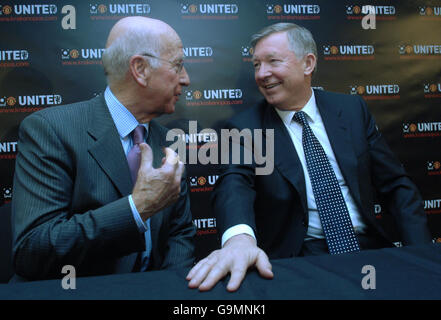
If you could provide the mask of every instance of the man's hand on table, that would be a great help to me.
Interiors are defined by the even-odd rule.
[[[238,289],[246,274],[249,267],[256,267],[260,275],[265,278],[269,279],[273,279],[272,267],[267,256],[264,251],[257,247],[255,239],[247,234],[239,234],[229,239],[224,245],[222,249],[214,251],[204,259],[200,261],[191,269],[186,278],[189,282],[189,288],[199,288],[200,291],[207,291],[211,289],[223,278],[230,272],[231,276],[227,286],[227,290],[232,292]]]

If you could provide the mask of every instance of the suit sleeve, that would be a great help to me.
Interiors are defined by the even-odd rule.
[[[256,235],[256,227],[254,206],[256,197],[255,182],[256,175],[255,172],[256,166],[254,159],[250,164],[244,163],[246,161],[233,161],[232,156],[233,152],[229,152],[228,164],[225,164],[220,167],[220,175],[217,181],[211,197],[212,204],[217,223],[217,227],[221,235],[230,227],[240,224],[245,224],[251,227]],[[232,151],[235,144],[238,147],[242,156],[248,151],[244,146],[243,140],[231,143],[228,141],[222,140],[222,152],[224,152],[223,147],[229,145]],[[224,127],[231,130],[239,128],[233,124],[229,123]]]
[[[127,196],[103,206],[79,213],[70,212],[75,166],[69,152],[69,148],[62,143],[47,120],[39,114],[33,114],[23,121],[19,130],[19,151],[16,162],[14,181],[14,189],[12,223],[13,231],[13,261],[16,274],[31,280],[60,277],[63,265],[75,265],[77,275],[81,275],[95,261],[123,256],[135,251],[142,251],[145,246],[143,236],[138,232],[135,221],[130,213],[130,207]]]
[[[390,149],[381,133],[379,131],[372,116],[369,112],[365,101],[359,97],[362,108],[362,112],[368,144],[371,166],[371,174],[374,187],[378,195],[383,201],[386,208],[394,217],[398,227],[404,244],[419,244],[432,242],[428,228],[426,215],[423,208],[421,196],[417,188],[405,171],[403,166]]]

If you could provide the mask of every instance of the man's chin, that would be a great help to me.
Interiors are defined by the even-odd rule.
[[[277,100],[274,96],[270,96],[266,95],[265,97],[264,95],[266,102],[267,100],[267,103],[275,107],[278,107],[280,101]]]
[[[164,112],[162,113],[167,114],[171,114],[175,112],[175,106],[174,104],[172,105],[168,105],[164,108]]]

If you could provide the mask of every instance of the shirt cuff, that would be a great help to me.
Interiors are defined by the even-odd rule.
[[[145,233],[147,230],[148,232],[148,223],[143,221],[133,201],[132,196],[133,195],[129,195],[128,198],[132,213],[137,225],[140,232],[141,233]]]
[[[245,224],[239,224],[229,228],[223,233],[222,237],[222,241],[221,243],[222,247],[224,246],[225,242],[234,236],[238,235],[239,234],[247,234],[251,236],[255,239],[256,239],[253,229],[249,226]]]

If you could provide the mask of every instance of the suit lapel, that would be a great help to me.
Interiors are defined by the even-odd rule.
[[[97,163],[99,167],[103,170],[123,197],[130,194],[133,188],[126,156],[122,147],[121,141],[115,125],[105,102],[104,96],[101,95],[92,100],[92,108],[91,115],[87,130],[91,138],[88,150],[91,155]],[[137,253],[132,253],[117,260],[114,272],[119,273],[131,272],[136,260]]]
[[[298,192],[302,201],[303,207],[306,213],[307,207],[305,180],[302,167],[293,143],[289,134],[284,124],[272,106],[268,105],[265,109],[264,122],[264,128],[274,128],[274,135],[275,139],[274,144],[274,165],[279,171],[281,175],[285,177]]]
[[[162,159],[165,155],[163,152],[162,148],[165,147],[163,140],[164,137],[161,136],[161,129],[156,121],[152,120],[149,124],[149,129],[148,136],[146,140],[147,142],[150,146],[153,151],[153,167],[156,168],[160,167],[162,163]]]
[[[360,192],[359,190],[357,168],[357,159],[352,145],[351,134],[351,128],[350,119],[346,118],[342,110],[342,106],[336,101],[331,101],[323,97],[323,93],[315,89],[316,102],[326,130],[327,135],[336,158],[338,165],[355,201],[361,206]]]
[[[161,148],[165,146],[164,145],[162,140],[161,131],[158,124],[152,120],[149,125],[148,136],[146,140],[153,152],[153,168],[159,168],[162,163],[162,158],[165,156]],[[160,232],[160,227],[162,223],[163,217],[163,210],[157,213],[150,218],[150,222],[152,245],[152,255],[156,257],[155,250],[158,246],[154,245],[159,242]]]
[[[89,152],[101,168],[107,175],[121,194],[123,196],[130,194],[132,190],[132,182],[130,178],[130,172],[125,154],[124,153],[118,133],[107,107],[103,95],[92,100],[92,115],[88,127],[88,132],[91,137],[91,141],[89,147]]]

